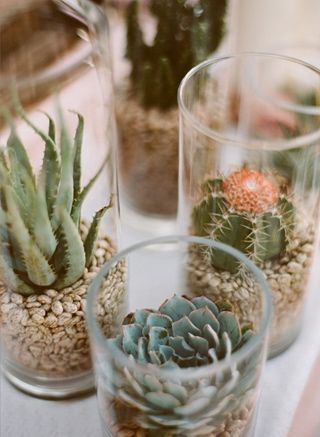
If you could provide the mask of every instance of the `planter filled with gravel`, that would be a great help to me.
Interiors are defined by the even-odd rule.
[[[49,134],[35,126],[18,103],[17,110],[24,121],[45,143],[42,166],[39,175],[35,175],[22,139],[18,135],[13,125],[0,165],[1,187],[1,240],[0,267],[2,284],[0,288],[0,317],[1,337],[4,371],[9,380],[22,389],[35,395],[56,398],[74,395],[94,388],[88,335],[85,321],[87,289],[92,279],[100,269],[116,252],[116,240],[103,230],[102,221],[105,215],[110,219],[116,213],[112,195],[109,202],[94,213],[90,222],[83,218],[81,207],[86,196],[90,197],[102,172],[106,170],[106,157],[91,180],[84,186],[80,183],[82,146],[85,122],[81,114],[73,114],[77,124],[73,140],[66,139],[66,127],[62,126],[61,140],[56,139],[58,130],[53,119],[49,118]],[[106,332],[110,331],[115,317],[124,303],[125,266],[119,263],[109,279],[114,285],[113,291],[104,293],[101,297],[99,316]],[[16,165],[15,156],[20,162]]]
[[[209,236],[216,240],[231,244],[252,259],[263,272],[273,293],[274,315],[270,338],[270,356],[277,354],[284,346],[288,346],[295,338],[300,326],[304,299],[314,253],[315,237],[314,224],[308,215],[303,202],[287,195],[284,189],[280,189],[262,172],[242,168],[232,173],[228,177],[209,180],[204,184],[202,198],[193,206],[190,233],[197,235]],[[255,307],[254,296],[254,288],[250,287],[251,278],[244,274],[241,264],[236,264],[228,256],[223,256],[217,251],[205,251],[190,247],[188,270],[189,285],[200,294],[205,290],[215,299],[228,300],[232,296],[239,312],[247,315],[247,320],[253,322],[250,315]],[[250,189],[255,186],[255,191]]]
[[[223,36],[223,23],[227,2],[210,0],[183,1],[177,0],[162,1],[127,0],[107,0],[108,16],[110,24],[116,92],[115,97],[119,135],[119,175],[124,201],[132,216],[169,220],[174,219],[177,211],[178,189],[178,122],[177,91],[180,81],[190,68],[216,50]]]
[[[320,156],[319,103],[316,98],[320,73],[301,61],[279,55],[256,53],[244,53],[229,56],[212,58],[196,66],[182,80],[178,96],[180,115],[180,130],[179,219],[180,231],[222,242],[241,251],[262,270],[273,295],[274,314],[269,343],[269,357],[279,354],[291,345],[301,330],[304,306],[316,250],[320,208]],[[250,310],[255,307],[250,277],[244,273],[241,264],[215,250],[203,251],[189,247],[188,281],[194,293],[199,295],[206,289],[214,299],[228,299],[232,296],[239,311],[250,319]]]

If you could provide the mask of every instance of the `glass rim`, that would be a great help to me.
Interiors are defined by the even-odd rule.
[[[222,134],[216,130],[208,127],[197,118],[187,107],[185,103],[185,90],[188,85],[190,80],[194,77],[201,71],[221,62],[238,58],[255,57],[278,59],[306,67],[318,75],[320,81],[320,69],[305,61],[294,57],[285,55],[281,53],[262,52],[254,51],[242,51],[244,52],[234,53],[212,57],[200,63],[191,69],[183,78],[179,86],[177,95],[180,118],[180,124],[182,118],[188,120],[196,130],[205,136],[217,141],[229,144],[252,149],[265,149],[276,150],[291,149],[297,147],[305,146],[314,143],[320,139],[320,127],[312,132],[289,139],[277,139],[271,140],[265,139],[261,140],[257,139],[239,139],[235,136]],[[320,116],[320,109],[314,106],[300,105],[286,103],[282,105],[296,113],[298,109],[303,109],[302,113],[316,116]]]
[[[19,75],[13,78],[9,75],[0,77],[0,89],[10,87],[14,84],[19,89],[27,88],[30,86],[40,85],[65,75],[69,72],[83,64],[89,57],[93,55],[95,51],[93,46],[89,39],[90,46],[86,46],[61,68],[61,66],[50,66],[35,74]],[[92,26],[101,28],[108,25],[106,17],[98,5],[89,0],[52,0],[50,3],[54,4],[62,14],[69,15],[80,23],[85,24],[90,31]],[[13,13],[9,16],[22,14],[29,10],[37,10],[37,2],[23,8],[17,8],[15,13]]]
[[[240,251],[226,244],[210,239],[202,237],[182,235],[169,235],[142,241],[134,244],[119,252],[103,265],[88,287],[87,296],[87,301],[86,318],[89,334],[94,338],[94,342],[101,348],[116,359],[118,363],[132,369],[138,369],[159,375],[172,377],[175,375],[181,379],[187,379],[191,377],[202,377],[209,376],[213,373],[230,367],[243,359],[262,341],[264,336],[268,336],[268,331],[270,327],[273,312],[272,307],[272,297],[270,289],[266,280],[261,270],[248,258]],[[204,366],[172,369],[165,369],[148,364],[144,364],[131,359],[121,351],[108,344],[104,335],[97,322],[94,308],[101,284],[105,276],[114,265],[126,256],[134,252],[152,245],[178,243],[181,242],[209,245],[207,246],[224,251],[240,260],[254,276],[256,280],[261,287],[262,305],[262,317],[255,335],[250,338],[239,350],[232,353],[230,357],[218,361]]]

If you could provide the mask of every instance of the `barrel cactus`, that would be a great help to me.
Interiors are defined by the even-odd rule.
[[[228,361],[233,352],[240,349],[255,333],[248,325],[241,328],[237,317],[233,312],[222,309],[208,298],[201,296],[190,299],[185,296],[174,295],[160,306],[158,310],[142,309],[128,315],[122,325],[122,333],[116,337],[107,340],[110,347],[123,352],[133,362],[143,364],[145,368],[135,368],[125,367],[115,360],[116,368],[108,376],[105,386],[119,407],[117,414],[119,420],[130,415],[125,409],[134,409],[133,417],[142,428],[153,429],[163,428],[174,433],[182,430],[190,435],[202,435],[203,430],[221,424],[230,410],[237,409],[247,400],[255,386],[257,367],[257,356],[252,356],[250,360],[242,362],[237,368],[236,364],[219,371],[207,372],[207,376],[202,378],[189,378],[180,380],[178,375],[167,378],[163,375],[157,374],[158,370],[168,370],[173,371],[215,364],[221,359]]]
[[[206,236],[234,247],[246,254],[252,261],[259,263],[276,257],[285,251],[292,239],[295,222],[295,211],[292,201],[288,198],[286,187],[279,187],[263,173],[243,167],[226,177],[209,180],[203,185],[203,195],[199,203],[194,206],[192,212],[192,224],[193,232],[197,235]],[[236,258],[213,249],[209,254],[212,264],[217,268],[235,272],[240,268]]]
[[[7,114],[8,121],[11,125],[11,131],[5,148],[0,151],[0,237],[1,241],[0,262],[0,275],[7,287],[13,291],[26,295],[43,292],[47,288],[54,288],[58,290],[73,284],[83,275],[86,267],[90,266],[100,221],[108,207],[101,208],[94,216],[86,237],[83,241],[80,229],[82,204],[87,194],[103,169],[104,163],[88,185],[81,189],[81,154],[84,124],[84,118],[79,114],[74,140],[70,140],[62,121],[60,141],[56,140],[56,130],[54,121],[48,116],[48,133],[41,131],[27,118],[22,108],[18,106],[17,110],[26,123],[40,136],[44,143],[44,150],[42,167],[36,178],[23,142],[19,137],[11,117]]]

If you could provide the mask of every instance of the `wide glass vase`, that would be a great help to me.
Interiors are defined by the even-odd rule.
[[[94,386],[85,317],[85,301],[88,285],[96,272],[117,251],[118,207],[116,177],[114,170],[114,117],[112,109],[112,91],[105,18],[102,12],[86,0],[73,2],[40,0],[22,3],[16,8],[8,8],[1,17],[0,38],[1,66],[0,81],[1,107],[0,130],[2,148],[0,154],[0,237],[1,241],[0,260],[0,310],[1,354],[5,376],[17,387],[33,395],[56,398],[74,395],[90,390]],[[109,304],[104,308],[111,321],[121,296],[110,296]]]
[[[178,119],[177,92],[180,81],[190,68],[203,60],[217,49],[223,37],[223,25],[227,2],[223,0],[197,0],[192,2],[184,0],[105,0],[110,26],[110,34],[114,72],[117,120],[119,132],[119,179],[122,195],[123,219],[136,227],[146,230],[149,225],[150,233],[157,234],[172,232],[177,210],[178,192]]]
[[[303,308],[316,246],[319,221],[320,165],[320,77],[319,70],[299,60],[278,55],[253,53],[246,53],[207,61],[192,69],[183,81],[179,93],[181,141],[180,148],[179,210],[179,227],[183,230],[194,235],[205,236],[230,245],[242,251],[263,271],[272,291],[275,315],[271,332],[269,355],[273,356],[284,350],[294,341],[302,326]],[[194,271],[194,282],[198,287],[218,298],[234,297],[252,298],[236,282],[243,276],[242,267],[227,257],[216,260],[205,259],[201,252],[194,255],[194,263],[199,266],[204,262],[218,278],[213,284],[206,276]],[[222,280],[227,275],[230,279],[230,287],[221,287]]]
[[[261,372],[265,361],[272,304],[270,291],[260,270],[242,254],[228,246],[205,238],[182,236],[167,236],[141,242],[122,251],[104,265],[92,283],[88,294],[87,317],[96,374],[99,410],[105,436],[109,437],[142,436],[180,437],[203,436],[251,436],[253,432]],[[217,275],[204,266],[194,265],[191,256],[196,250],[213,257],[228,256],[241,264],[245,275],[239,282],[239,289],[251,296],[250,300],[246,297],[230,295],[225,300],[211,299],[209,291],[199,289],[193,281],[194,269],[214,282]],[[125,291],[126,302],[119,312],[111,331],[105,324],[103,309],[105,302],[105,290],[112,294]],[[232,279],[225,275],[223,286],[232,286]],[[116,274],[121,268],[121,276]]]

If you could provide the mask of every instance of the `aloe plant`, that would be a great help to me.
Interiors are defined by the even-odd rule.
[[[59,140],[56,137],[55,121],[47,114],[49,127],[47,133],[37,128],[28,118],[19,104],[17,109],[20,116],[44,142],[44,150],[42,166],[39,175],[35,175],[23,142],[19,137],[12,119],[7,117],[11,125],[11,130],[6,146],[0,153],[0,237],[1,241],[0,262],[0,274],[2,279],[11,290],[26,295],[37,293],[48,287],[59,289],[69,286],[79,279],[91,262],[100,223],[102,217],[111,204],[99,210],[94,216],[86,237],[83,242],[80,231],[81,207],[86,196],[103,169],[105,162],[86,186],[81,188],[81,155],[84,125],[84,120],[81,114],[77,114],[78,120],[74,140],[70,140],[62,119]]]
[[[295,223],[295,209],[292,202],[288,198],[285,187],[279,187],[263,173],[244,167],[224,178],[209,180],[203,185],[203,195],[198,203],[192,209],[192,225],[196,235],[206,236],[230,245],[240,250],[255,262],[260,262],[274,258],[283,253],[292,240]],[[213,249],[209,254],[212,264],[218,268],[236,272],[239,267],[238,261],[233,257]]]
[[[142,309],[126,317],[122,326],[122,333],[116,337],[107,340],[110,347],[122,352],[130,358],[131,364],[135,362],[145,365],[144,368],[125,367],[114,358],[116,366],[105,382],[109,392],[121,406],[117,414],[119,421],[129,416],[144,428],[162,430],[161,432],[178,430],[188,432],[192,435],[203,435],[206,428],[208,433],[226,419],[229,414],[246,402],[255,386],[259,366],[257,365],[258,355],[253,353],[248,361],[244,360],[225,369],[215,370],[214,365],[205,377],[179,379],[178,373],[167,380],[165,376],[157,373],[158,369],[177,371],[182,368],[188,368],[217,364],[220,359],[229,360],[232,353],[240,349],[255,334],[248,325],[241,328],[237,316],[231,311],[223,309],[225,305],[217,305],[205,296],[201,296],[190,299],[185,296],[176,295],[162,303],[158,310]],[[136,413],[125,412],[125,407],[135,409]]]

